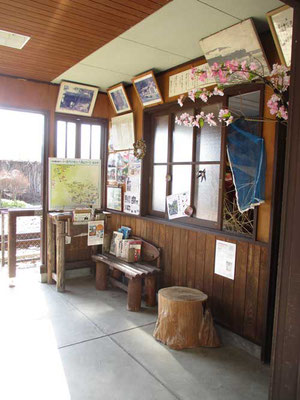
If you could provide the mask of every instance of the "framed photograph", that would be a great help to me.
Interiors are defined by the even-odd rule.
[[[136,77],[132,79],[133,84],[143,107],[147,107],[163,103],[163,99],[152,70]]]
[[[122,189],[121,187],[111,186],[107,186],[107,208],[109,209],[118,211],[122,211]]]
[[[200,45],[204,53],[206,59],[210,67],[216,62],[219,63],[234,59],[240,62],[245,60],[249,63],[254,62],[259,65],[259,72],[266,77],[270,72],[270,68],[259,38],[254,24],[251,18],[250,18],[205,38],[200,40]],[[230,82],[235,82],[237,78],[233,75],[230,80]]]
[[[291,63],[292,38],[293,26],[293,8],[286,5],[276,9],[267,13],[267,17],[271,32],[279,55],[280,61],[288,67],[290,67]]]
[[[108,95],[112,105],[116,113],[118,114],[130,111],[132,110],[127,96],[126,93],[124,85],[122,83],[117,85],[116,85],[108,89],[107,90]]]
[[[90,116],[92,115],[98,92],[98,87],[94,87],[65,81],[61,81],[56,107],[56,112],[71,114],[75,115]]]

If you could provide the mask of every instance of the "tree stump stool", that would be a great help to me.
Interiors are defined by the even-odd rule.
[[[220,343],[214,327],[212,317],[210,311],[206,310],[204,315],[204,306],[208,296],[199,290],[185,287],[179,287],[175,286],[159,290],[158,295],[158,318],[153,335],[155,339],[169,346],[170,348],[178,350],[186,348],[192,348],[201,346],[214,347],[218,347]]]

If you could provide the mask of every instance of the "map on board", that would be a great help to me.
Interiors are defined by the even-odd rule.
[[[49,158],[49,210],[70,210],[79,207],[86,207],[90,206],[97,207],[101,207],[101,160],[66,159]]]

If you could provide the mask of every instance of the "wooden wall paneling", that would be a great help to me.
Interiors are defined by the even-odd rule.
[[[205,260],[206,239],[206,235],[202,232],[198,232],[197,235],[196,254],[195,275],[195,288],[200,289],[198,290],[204,291],[204,282]]]
[[[260,265],[259,276],[258,299],[257,313],[256,328],[256,342],[261,343],[263,342],[265,332],[264,331],[265,324],[264,324],[266,316],[267,298],[268,291],[267,290],[269,281],[268,258],[268,247],[261,247]]]
[[[195,287],[196,277],[196,264],[197,242],[197,232],[192,231],[188,231],[188,242],[187,253],[186,274],[186,286],[194,288]]]
[[[232,311],[233,317],[233,327],[234,331],[243,334],[244,322],[245,301],[246,293],[247,265],[248,263],[248,248],[249,246],[247,242],[240,242],[237,244],[236,261],[235,278],[234,282],[233,295],[233,307]]]
[[[257,300],[259,280],[260,258],[260,246],[255,245],[251,244],[249,247],[248,258],[247,273],[246,290],[245,307],[244,328],[243,332],[245,336],[254,340],[256,339],[256,328],[257,306]]]
[[[135,235],[141,237],[141,226],[142,220],[138,218],[136,219],[135,230]]]
[[[161,261],[161,266],[162,272],[160,276],[160,286],[166,286],[165,277],[166,256],[166,226],[163,224],[159,224],[159,240],[158,245],[160,249],[161,253],[161,258],[160,263]]]
[[[153,236],[153,223],[149,221],[147,221],[146,224],[146,240],[149,240],[147,241],[152,242]]]
[[[223,322],[224,318],[224,305],[222,301],[223,299],[223,287],[225,278],[219,275],[214,273],[214,271],[213,272],[213,281],[212,296],[210,304],[211,304],[213,317],[219,321],[219,322]],[[223,240],[223,238],[218,236],[214,239],[219,240]],[[214,260],[215,258],[215,253],[214,255]],[[214,269],[214,265],[213,268]]]
[[[170,226],[166,225],[165,228],[165,241],[166,245],[164,249],[164,285],[167,286],[171,286],[172,284],[172,278],[171,280],[172,274],[172,256],[173,242],[173,238],[174,228]]]
[[[153,223],[153,224],[152,241],[154,245],[158,246],[159,248],[159,244],[160,228],[161,224],[155,223]]]
[[[223,324],[231,328],[233,320],[233,315],[232,311],[234,295],[234,280],[229,279],[224,277],[223,282],[223,286],[222,301],[224,313],[223,314]],[[233,243],[237,245],[237,242],[235,241],[230,240],[226,239],[227,242]]]
[[[172,253],[172,272],[171,279],[172,285],[179,285],[179,281],[180,263],[180,247],[181,243],[180,242],[181,238],[180,231],[182,231],[178,228],[173,228],[173,232]]]
[[[189,231],[185,229],[181,229],[180,236],[180,248],[179,265],[179,269],[178,284],[181,286],[186,286],[187,278],[187,262],[188,256],[191,250],[190,251],[189,244]]]
[[[208,295],[208,300],[210,303],[210,298],[212,298],[213,290],[213,280],[214,270],[215,248],[215,236],[207,233],[206,237],[205,258],[204,282],[204,285],[203,289],[204,293]]]

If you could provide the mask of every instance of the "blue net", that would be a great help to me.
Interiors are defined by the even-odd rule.
[[[265,198],[265,184],[266,160],[264,146],[264,139],[243,130],[234,123],[229,126],[227,138],[227,152],[233,176],[234,183],[236,191],[237,203],[239,211],[244,212],[264,202]]]

